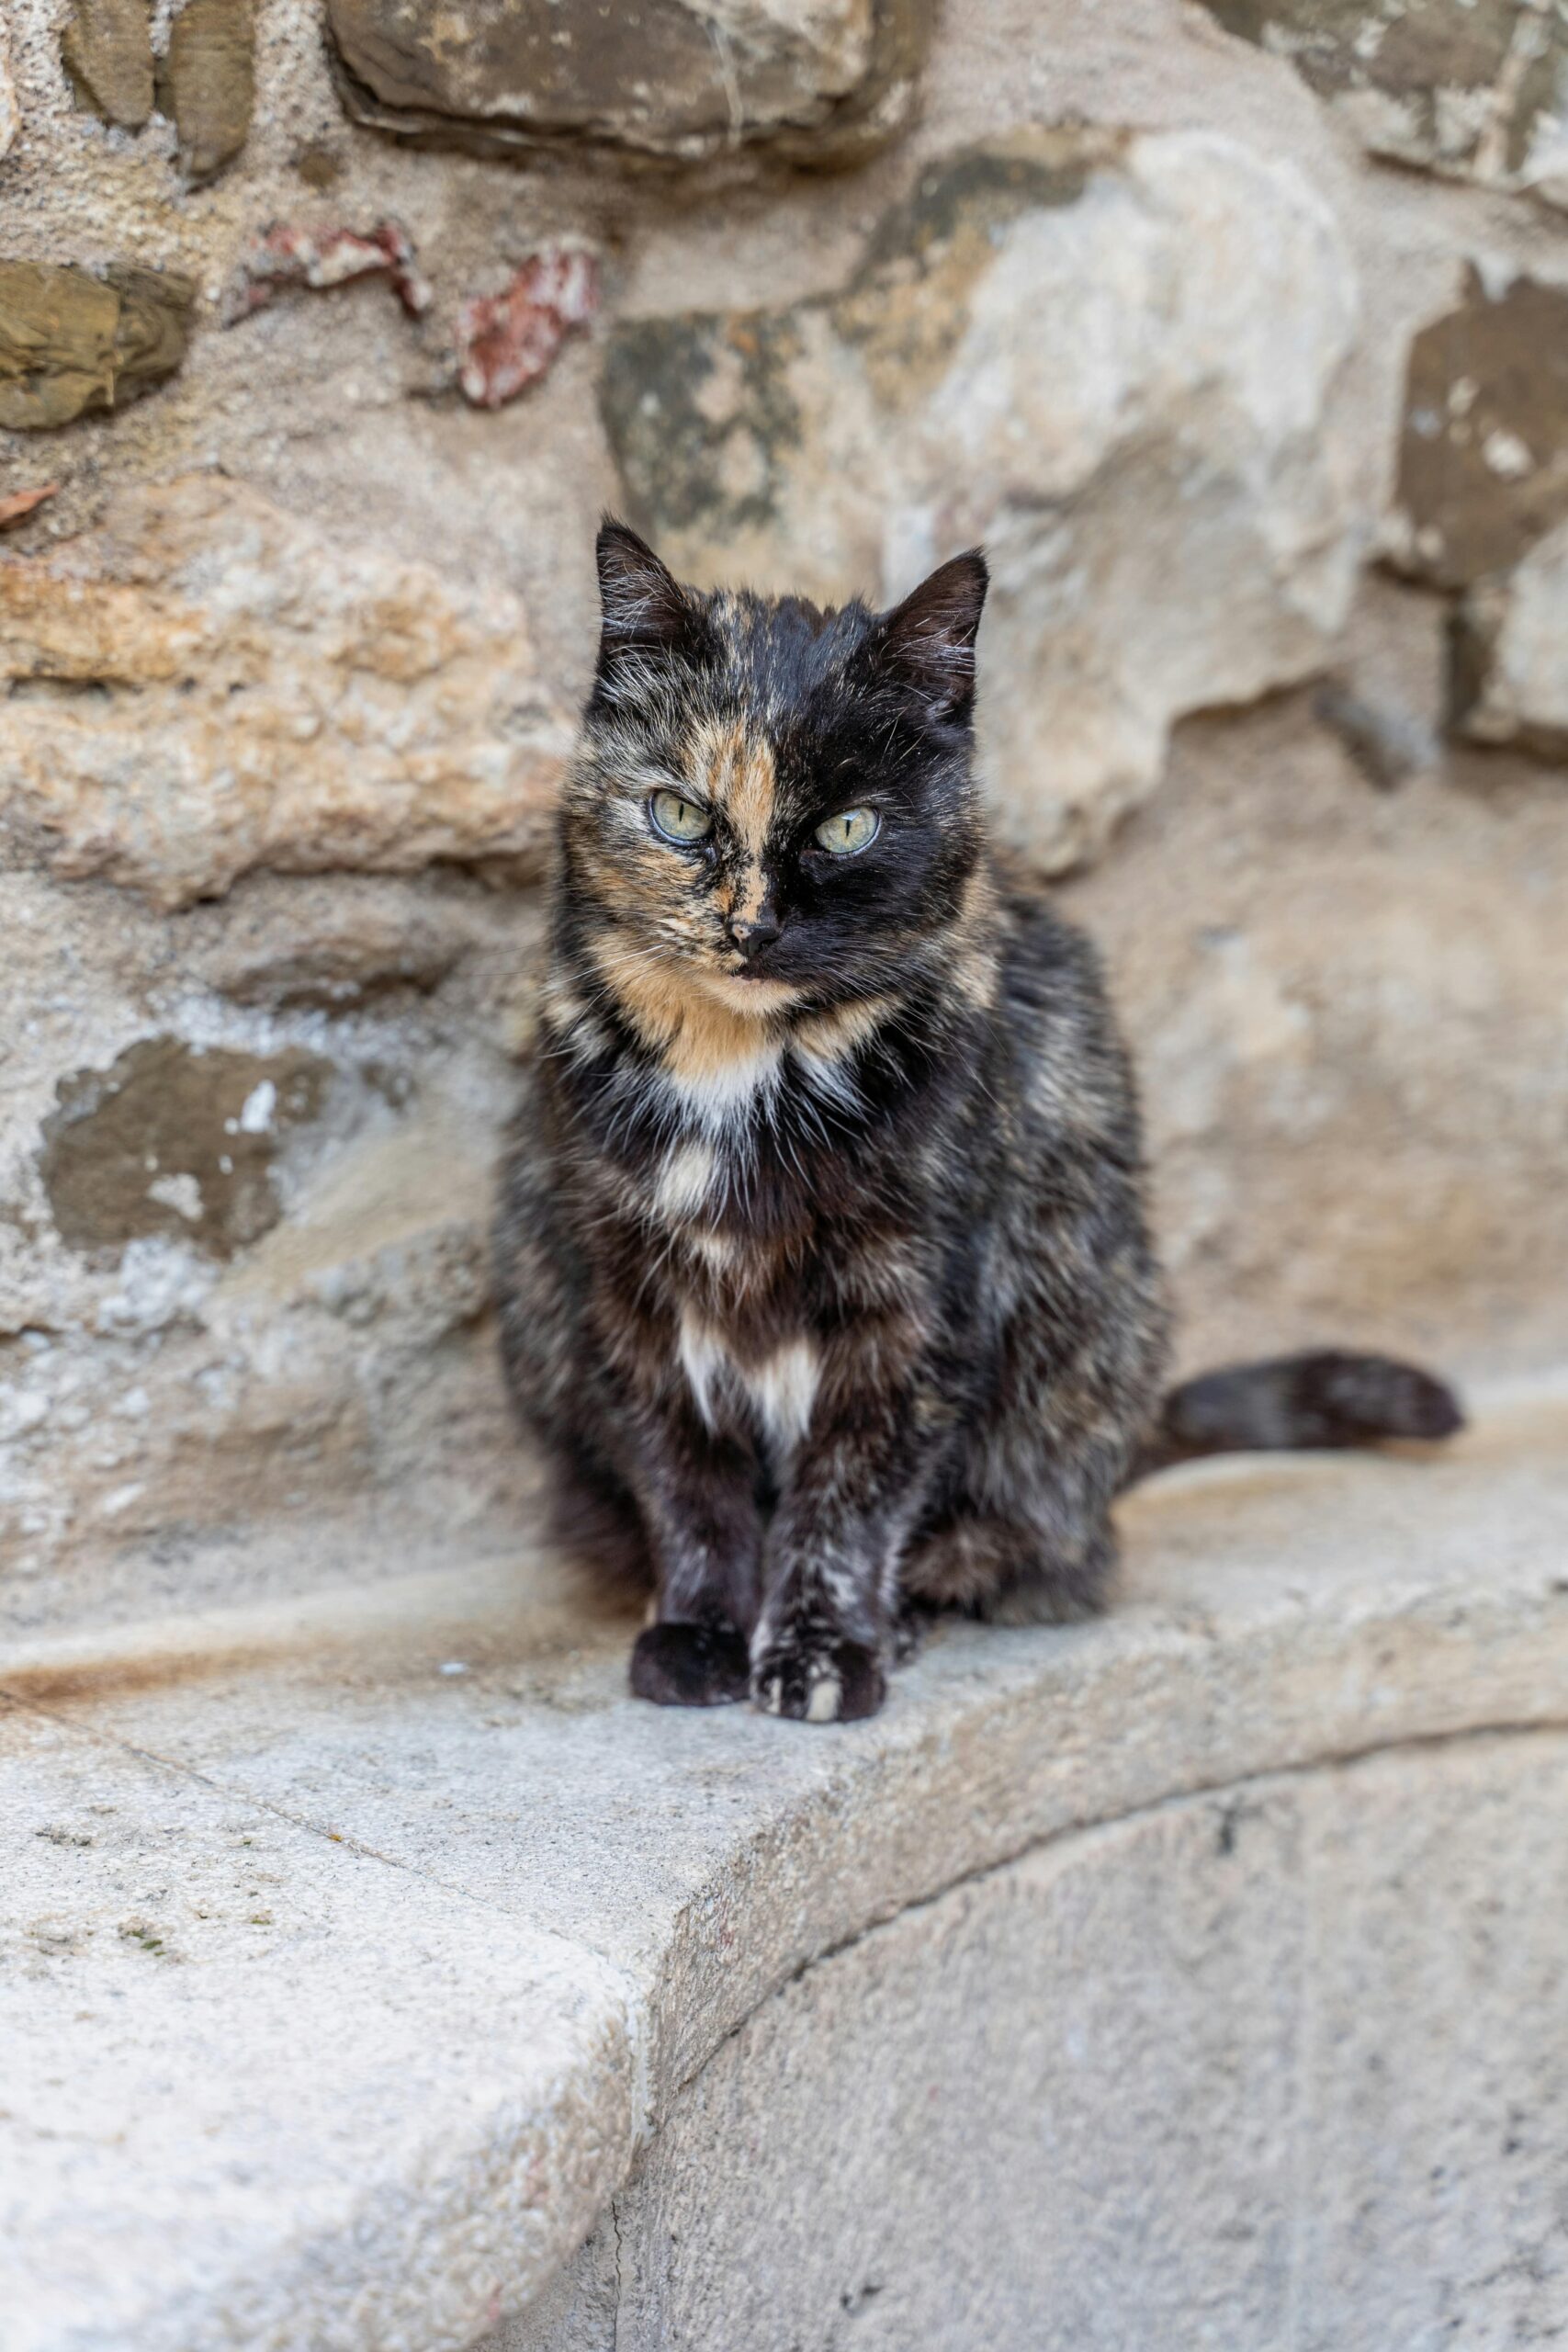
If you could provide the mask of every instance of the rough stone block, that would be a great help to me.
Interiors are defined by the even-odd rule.
[[[1568,526],[1565,523],[1536,544],[1509,573],[1480,582],[1471,590],[1455,615],[1451,640],[1451,717],[1461,734],[1480,743],[1517,745],[1556,761],[1568,760]]]
[[[851,592],[901,595],[935,560],[983,538],[994,581],[981,647],[984,750],[1006,837],[1051,869],[1091,856],[1159,778],[1172,720],[1198,706],[1247,699],[1318,664],[1348,605],[1360,535],[1334,392],[1357,312],[1354,271],[1330,215],[1298,174],[1223,137],[1040,133],[962,153],[932,166],[874,235],[863,263],[840,292],[776,311],[695,313],[628,322],[610,340],[602,400],[634,517],[685,572],[842,600]]]
[[[44,558],[0,562],[0,676],[15,682],[0,768],[0,797],[14,822],[34,828],[62,875],[105,875],[171,907],[221,892],[251,867],[414,869],[435,860],[540,859],[570,726],[536,670],[526,619],[515,597],[332,537],[233,483],[208,475],[121,496],[99,529]]]
[[[195,291],[189,280],[176,272],[116,266],[98,276],[73,265],[50,265],[0,260],[0,427],[17,430],[60,426],[89,412],[117,408],[176,370],[185,356]]]
[[[62,58],[83,101],[109,122],[130,130],[144,126],[152,112],[154,97],[154,67],[150,0],[76,0],[62,33]]]
[[[330,0],[328,15],[346,104],[358,119],[412,135],[436,136],[482,150],[539,151],[578,144],[693,163],[760,143],[799,162],[849,164],[887,140],[912,114],[935,11],[931,0],[462,0],[456,9],[436,0]]]
[[[187,0],[171,26],[167,52],[159,70],[159,103],[176,123],[182,166],[188,179],[198,182],[212,178],[241,152],[248,132],[254,101],[254,25],[252,0]]]
[[[1459,589],[1509,567],[1541,536],[1568,515],[1568,288],[1521,275],[1495,288],[1472,267],[1460,305],[1419,332],[1411,345],[1389,552],[1401,570],[1432,585]]]
[[[1506,187],[1535,186],[1554,201],[1568,195],[1568,20],[1552,0],[1210,0],[1203,3],[1228,30],[1292,62],[1310,85],[1352,124],[1371,152],[1404,164]]]

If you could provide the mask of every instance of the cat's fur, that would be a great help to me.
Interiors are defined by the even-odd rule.
[[[612,523],[598,542],[604,627],[596,678],[562,806],[541,1055],[511,1148],[498,1241],[504,1356],[517,1399],[551,1454],[566,1532],[651,1586],[656,1607],[633,1655],[633,1688],[650,1700],[698,1705],[739,1698],[812,1722],[874,1711],[906,1608],[942,1602],[1008,1620],[1074,1616],[1101,1606],[1114,1556],[1109,1506],[1139,1468],[1222,1447],[1445,1433],[1459,1414],[1439,1383],[1377,1359],[1324,1355],[1210,1376],[1161,1403],[1167,1319],[1144,1216],[1138,1118],[1131,1074],[1089,944],[992,862],[972,766],[974,649],[987,575],[977,553],[953,560],[891,614],[683,590],[635,535]],[[815,826],[848,807],[876,811],[882,829],[859,855],[837,857],[816,844]],[[661,788],[712,814],[707,840],[671,846],[649,814]]]

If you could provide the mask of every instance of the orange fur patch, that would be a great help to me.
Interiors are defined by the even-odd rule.
[[[766,881],[762,860],[773,818],[776,800],[776,773],[773,751],[765,737],[739,720],[721,724],[705,722],[694,730],[688,743],[689,774],[711,808],[721,811],[744,856],[734,888],[721,885],[716,895],[724,912],[749,922],[755,920],[765,901]]]
[[[592,951],[596,964],[644,1043],[659,1054],[668,1074],[681,1085],[697,1085],[756,1063],[772,1042],[756,1013],[730,1006],[676,968],[649,962],[635,949],[621,948],[614,940],[596,944]]]

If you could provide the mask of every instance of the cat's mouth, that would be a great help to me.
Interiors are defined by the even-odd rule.
[[[799,1002],[807,992],[800,984],[777,980],[740,963],[726,970],[702,963],[691,967],[705,992],[728,1009],[760,1016],[781,1011]]]

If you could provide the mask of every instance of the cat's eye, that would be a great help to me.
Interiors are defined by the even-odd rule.
[[[880,817],[875,811],[863,808],[852,808],[836,813],[816,828],[815,837],[819,845],[837,856],[852,855],[866,848],[880,831]]]
[[[670,789],[661,789],[652,794],[648,804],[654,829],[666,839],[681,846],[702,841],[711,831],[712,820],[708,811],[698,804]]]

